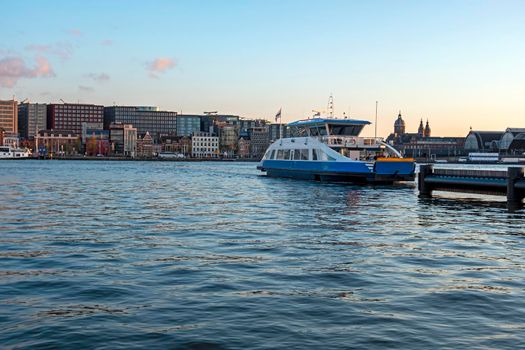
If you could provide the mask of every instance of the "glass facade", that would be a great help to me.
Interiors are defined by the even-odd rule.
[[[25,103],[19,105],[18,110],[18,119],[19,131],[21,138],[26,139],[33,139],[37,135],[38,131],[47,129],[47,104],[31,103]]]
[[[190,136],[201,131],[201,117],[198,115],[177,115],[177,136]]]
[[[163,136],[176,135],[177,131],[177,112],[162,111],[158,111],[158,108],[154,107],[118,106],[104,107],[104,127],[109,128],[110,123],[132,124],[137,130],[137,134],[142,137],[148,132],[155,140],[159,140]]]

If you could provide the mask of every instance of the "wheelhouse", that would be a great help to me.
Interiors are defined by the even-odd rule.
[[[294,128],[299,136],[310,136],[314,137],[323,136],[353,136],[357,138],[365,126],[370,124],[370,122],[364,120],[344,119],[335,119],[315,118],[313,119],[301,120],[288,124],[288,126]]]

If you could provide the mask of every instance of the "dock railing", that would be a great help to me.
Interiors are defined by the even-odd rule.
[[[431,197],[433,191],[441,191],[460,192],[484,194],[495,195],[503,195],[507,197],[507,203],[511,206],[521,206],[525,195],[525,188],[524,167],[509,167],[506,171],[496,170],[453,169],[434,169],[433,165],[421,165],[418,177],[418,188],[420,197]]]

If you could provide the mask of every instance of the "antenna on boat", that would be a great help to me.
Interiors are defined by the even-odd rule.
[[[377,138],[377,122],[378,106],[378,101],[376,101],[375,117],[375,121],[374,125],[375,127],[375,131],[374,138]]]
[[[333,105],[333,96],[331,93],[328,101],[328,109],[329,115],[332,119],[333,115],[334,108]]]

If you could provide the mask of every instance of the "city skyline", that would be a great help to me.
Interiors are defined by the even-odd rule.
[[[521,19],[525,4],[517,1],[457,1],[420,3],[407,1],[342,2],[285,1],[179,2],[155,1],[150,7],[139,1],[130,2],[118,1],[103,4],[83,3],[21,1],[5,4],[4,39],[0,54],[0,99],[15,98],[47,103],[64,101],[110,105],[156,105],[162,109],[186,113],[201,113],[209,110],[271,120],[282,107],[283,123],[312,116],[312,110],[326,110],[329,95],[333,93],[335,114],[375,121],[375,101],[379,101],[378,135],[387,136],[400,109],[407,124],[407,131],[416,131],[421,118],[430,120],[433,135],[464,136],[470,129],[495,130],[521,126],[525,108],[519,102],[524,93],[525,69],[519,60],[525,50],[521,39],[525,33],[525,25]],[[362,134],[371,136],[375,129],[370,125]]]

